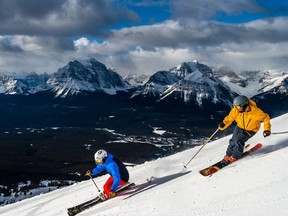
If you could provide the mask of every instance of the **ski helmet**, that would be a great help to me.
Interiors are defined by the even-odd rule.
[[[102,149],[101,149],[97,151],[94,156],[95,160],[95,161],[97,164],[102,163],[104,163],[107,157],[107,151],[106,151]]]
[[[243,106],[248,105],[249,100],[248,99],[246,96],[240,95],[241,96],[237,96],[233,101],[233,106],[238,106],[245,107]]]

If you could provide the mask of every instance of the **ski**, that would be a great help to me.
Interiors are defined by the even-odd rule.
[[[73,216],[95,205],[101,202],[103,202],[100,197],[101,196],[97,196],[97,197],[85,202],[75,206],[67,209],[67,212],[69,216]],[[125,190],[130,188],[134,186],[135,186],[135,184],[130,182],[127,182],[125,185],[121,186],[117,189],[116,193],[118,193]]]
[[[221,169],[231,164],[223,159],[222,160],[206,168],[199,171],[200,174],[204,176],[209,176],[215,173]],[[250,149],[244,152],[242,156],[242,158],[254,152],[262,147],[262,144],[260,143],[258,143]]]

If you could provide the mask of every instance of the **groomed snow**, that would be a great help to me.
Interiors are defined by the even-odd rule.
[[[250,144],[263,143],[264,147],[260,150],[242,160],[236,162],[210,177],[204,177],[199,174],[199,170],[221,159],[224,155],[230,136],[208,143],[196,157],[192,160],[187,169],[183,168],[182,162],[186,162],[199,150],[200,146],[174,155],[129,168],[132,181],[139,185],[144,184],[145,188],[133,194],[127,193],[97,205],[79,214],[79,216],[163,216],[187,215],[192,216],[244,216],[288,216],[288,174],[287,170],[288,158],[288,134],[274,134],[264,139],[262,135],[263,126],[259,133],[249,140]],[[74,185],[16,203],[0,207],[0,216],[67,216],[66,209],[96,196],[98,192],[90,179]],[[272,132],[288,131],[288,113],[272,120]],[[108,175],[94,179],[100,188],[108,177]],[[153,179],[151,183],[147,184],[146,178]],[[93,166],[93,161],[91,157],[91,166]]]

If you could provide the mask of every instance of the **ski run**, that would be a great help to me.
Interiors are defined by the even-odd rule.
[[[124,193],[114,198],[94,206],[78,214],[80,216],[173,216],[177,215],[202,216],[272,216],[288,216],[288,174],[287,170],[288,158],[288,133],[274,134],[266,138],[262,137],[263,125],[259,132],[248,142],[252,145],[262,143],[263,147],[250,155],[226,167],[209,177],[205,177],[199,174],[200,170],[221,160],[225,153],[226,148],[231,135],[226,137],[209,142],[185,169],[182,164],[187,162],[198,150],[199,146],[164,158],[152,161],[133,167],[129,167],[130,175],[130,181],[142,187],[138,190],[130,193]],[[87,180],[49,193],[40,195],[20,202],[0,207],[0,216],[67,216],[67,208],[80,204],[97,196],[98,192],[91,180]],[[272,133],[288,131],[288,113],[272,120]],[[100,188],[109,176],[105,175],[94,179]],[[93,166],[93,158],[91,158],[91,166]]]

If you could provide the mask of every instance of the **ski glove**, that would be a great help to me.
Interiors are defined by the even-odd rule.
[[[89,170],[87,170],[85,176],[91,176],[91,171]]]
[[[225,127],[225,124],[222,122],[218,124],[218,126],[220,129]]]
[[[116,192],[112,191],[110,191],[109,196],[111,198],[115,197],[116,196]]]
[[[263,136],[266,137],[271,135],[271,131],[267,130],[266,129],[263,133]]]

